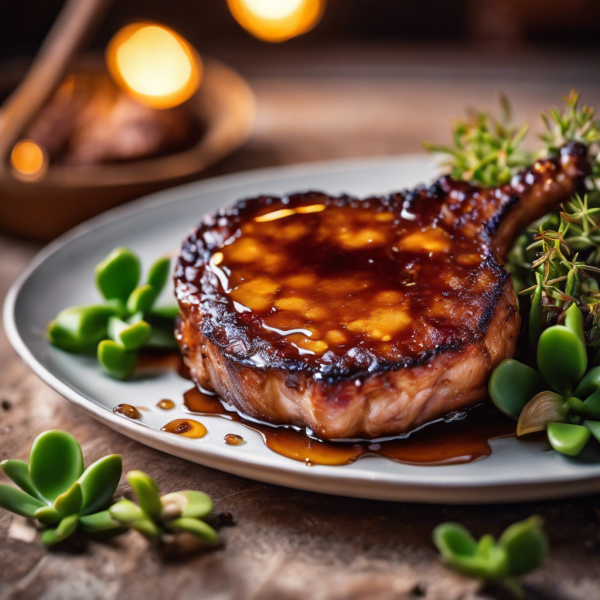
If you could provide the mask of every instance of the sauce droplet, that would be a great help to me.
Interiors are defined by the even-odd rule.
[[[164,426],[161,430],[167,432],[183,436],[184,437],[195,439],[200,438],[206,435],[207,431],[206,427],[201,423],[192,419],[175,419]]]
[[[141,419],[141,414],[137,408],[131,405],[127,404],[119,404],[113,408],[113,412],[121,415],[131,419]]]
[[[163,399],[157,403],[157,407],[164,410],[170,410],[174,408],[175,404],[172,400],[168,399]]]
[[[244,440],[245,439],[241,436],[236,434],[230,433],[225,435],[224,440],[227,445],[231,445],[236,446],[241,444]]]

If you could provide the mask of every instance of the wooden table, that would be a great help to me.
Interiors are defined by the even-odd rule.
[[[11,457],[26,458],[32,439],[43,430],[54,428],[68,429],[80,440],[88,463],[108,453],[122,453],[125,471],[140,468],[155,477],[163,491],[198,488],[212,495],[217,510],[232,512],[237,525],[222,529],[224,548],[178,560],[161,555],[133,532],[108,543],[92,543],[67,550],[46,551],[33,528],[26,520],[0,510],[0,598],[99,599],[125,598],[132,600],[211,598],[222,600],[255,599],[381,600],[411,598],[450,600],[497,597],[481,591],[478,583],[444,569],[430,540],[433,526],[445,520],[458,520],[479,535],[489,531],[497,535],[510,523],[537,513],[544,517],[552,549],[544,567],[527,578],[527,582],[544,590],[535,597],[585,599],[600,598],[600,498],[498,506],[427,506],[338,498],[267,485],[195,465],[142,446],[108,429],[64,400],[37,379],[14,353],[0,330],[0,459]],[[587,101],[600,107],[600,84],[579,68],[564,66],[558,75],[546,67],[544,78],[497,66],[457,76],[456,71],[407,69],[400,55],[373,74],[367,69],[313,68],[277,76],[255,70],[251,80],[257,95],[259,109],[256,130],[246,147],[210,171],[210,176],[263,166],[331,158],[419,151],[421,140],[446,138],[450,120],[467,105],[494,106],[499,89],[510,95],[518,112],[534,122],[539,109],[555,102],[575,84],[583,90]],[[0,297],[39,247],[21,240],[0,238]]]

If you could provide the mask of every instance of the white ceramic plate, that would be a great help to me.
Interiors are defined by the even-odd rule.
[[[600,456],[571,460],[536,443],[523,443],[511,438],[492,441],[492,456],[471,463],[447,466],[416,466],[400,464],[378,457],[367,457],[344,467],[310,466],[282,457],[266,448],[259,434],[217,416],[200,418],[210,432],[203,438],[194,440],[159,431],[169,420],[181,417],[182,393],[192,385],[173,373],[121,382],[105,377],[94,359],[66,354],[48,345],[44,338],[45,324],[65,306],[95,301],[99,298],[92,280],[94,266],[116,246],[130,246],[138,252],[146,266],[163,252],[177,249],[184,236],[204,214],[248,196],[318,189],[334,194],[347,192],[361,196],[390,192],[431,180],[437,172],[430,158],[418,155],[393,158],[342,161],[269,169],[214,179],[163,192],[112,211],[83,224],[44,249],[15,282],[6,299],[3,321],[13,346],[35,373],[63,396],[114,429],[142,443],[189,460],[249,478],[301,489],[366,498],[439,503],[474,503],[514,501],[569,496],[600,491]],[[147,406],[141,422],[129,420],[111,411],[119,402]],[[226,446],[222,440],[227,433],[240,433],[247,442],[239,446]],[[156,403],[165,397],[175,400],[178,407],[170,412],[156,408]]]

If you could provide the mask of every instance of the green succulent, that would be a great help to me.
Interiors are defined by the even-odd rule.
[[[588,362],[582,312],[573,302],[565,313],[564,324],[549,327],[542,332],[537,343],[537,370],[512,359],[507,359],[500,363],[491,376],[488,389],[492,401],[501,412],[518,420],[517,435],[522,435],[546,429],[550,444],[558,452],[572,456],[578,455],[592,436],[600,442],[600,367],[595,367],[586,373]]]
[[[52,430],[41,434],[33,441],[28,462],[14,459],[5,460],[1,464],[3,471],[20,489],[0,484],[0,506],[16,514],[37,520],[46,527],[41,536],[42,543],[51,546],[65,539],[78,529],[89,534],[116,534],[125,530],[120,523],[112,519],[106,508],[118,485],[122,471],[122,459],[120,455],[109,455],[97,461],[84,470],[84,464],[81,447],[72,435],[64,431]]]
[[[468,530],[459,524],[450,522],[439,525],[433,530],[433,540],[447,566],[459,572],[487,582],[502,583],[518,595],[522,594],[518,579],[540,566],[548,552],[548,543],[542,527],[542,522],[539,517],[534,516],[526,520],[515,523],[507,528],[497,541],[490,535],[484,535],[479,541],[475,540]]]
[[[195,535],[203,544],[210,546],[216,545],[219,540],[217,532],[203,520],[212,511],[213,503],[209,496],[199,491],[180,491],[161,496],[156,482],[148,475],[140,471],[131,471],[126,477],[138,500],[138,505],[127,499],[120,500],[109,509],[110,517],[124,526],[136,530],[151,541],[160,540],[165,534],[185,532]]]
[[[137,361],[137,353],[142,348],[177,348],[173,333],[174,320],[178,313],[177,307],[157,308],[155,304],[166,284],[170,273],[170,259],[166,257],[158,259],[150,268],[144,284],[140,285],[141,265],[138,256],[129,248],[115,248],[95,269],[96,284],[104,299],[104,303],[70,307],[63,310],[48,324],[47,335],[50,343],[63,350],[78,353],[95,351],[99,361],[106,373],[117,379],[125,379],[134,371]]]

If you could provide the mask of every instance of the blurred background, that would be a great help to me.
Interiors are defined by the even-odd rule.
[[[173,30],[198,53],[205,66],[213,58],[230,68],[251,88],[255,102],[251,110],[240,88],[218,89],[228,98],[249,108],[244,115],[236,114],[237,131],[219,146],[214,142],[203,158],[183,172],[170,172],[158,182],[125,180],[111,192],[114,203],[183,181],[259,167],[325,159],[422,151],[422,141],[447,141],[452,119],[471,107],[496,109],[500,92],[510,97],[518,118],[530,122],[534,131],[540,127],[539,111],[561,103],[561,97],[574,87],[582,92],[584,102],[600,106],[600,1],[592,0],[278,0],[120,0],[109,5],[82,46],[99,64],[114,34],[131,23],[150,21]],[[8,186],[0,176],[0,191],[29,206],[33,179],[38,200],[50,187],[63,198],[74,185],[75,205],[83,192],[81,181],[75,186],[76,175],[99,164],[112,165],[98,174],[103,188],[97,203],[95,186],[86,188],[91,210],[68,220],[68,225],[106,207],[106,182],[120,178],[113,165],[195,149],[202,137],[210,138],[212,115],[190,120],[184,113],[183,107],[142,113],[129,108],[128,117],[111,115],[112,126],[96,126],[93,142],[75,147],[72,134],[56,133],[57,110],[48,112],[17,137],[33,140],[42,147],[44,168],[24,186],[22,173]],[[39,48],[64,4],[63,0],[0,0],[0,98],[6,98]],[[134,101],[150,105],[117,76],[112,78]],[[214,78],[206,68],[198,94],[212,90]],[[67,226],[63,224],[49,232],[33,232],[34,237],[51,237]],[[162,131],[149,143],[150,131]],[[73,211],[66,203],[60,211]],[[28,234],[11,225],[13,232]],[[137,146],[130,140],[145,139]]]

